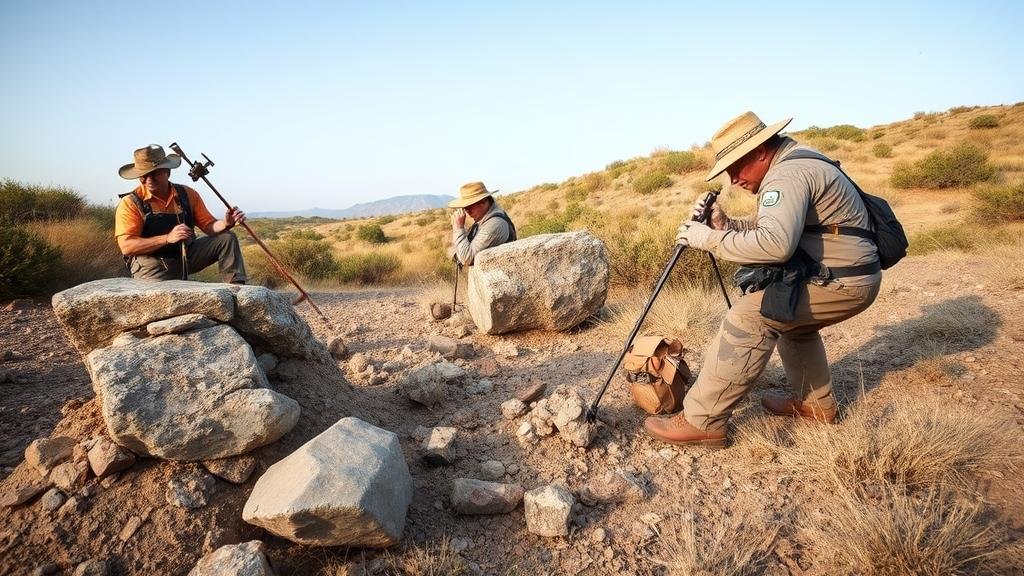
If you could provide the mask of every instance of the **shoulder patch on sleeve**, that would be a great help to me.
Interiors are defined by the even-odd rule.
[[[769,207],[773,206],[777,204],[781,198],[781,192],[777,190],[771,190],[764,193],[761,200],[761,205],[765,207]]]

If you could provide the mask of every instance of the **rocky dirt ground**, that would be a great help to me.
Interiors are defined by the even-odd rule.
[[[345,568],[377,574],[418,546],[436,545],[444,537],[477,574],[625,574],[657,572],[664,539],[672,537],[669,519],[687,511],[714,522],[738,525],[758,518],[782,526],[765,574],[820,574],[801,537],[792,510],[813,496],[801,478],[764,469],[742,441],[720,451],[674,448],[652,441],[642,433],[642,414],[631,405],[623,380],[617,378],[602,404],[603,427],[589,449],[572,448],[555,434],[534,444],[520,442],[515,433],[522,419],[505,420],[498,406],[530,384],[543,383],[549,393],[562,384],[593,391],[601,384],[625,337],[596,322],[567,334],[533,333],[494,338],[427,320],[416,288],[315,294],[316,299],[345,335],[352,353],[360,353],[378,368],[389,362],[390,376],[377,384],[353,375],[344,361],[336,365],[284,362],[271,377],[271,385],[302,404],[300,424],[280,441],[257,451],[257,471],[239,486],[218,480],[207,492],[208,505],[192,511],[167,504],[167,482],[199,470],[199,465],[145,460],[112,480],[92,481],[61,504],[36,499],[19,507],[0,509],[0,574],[71,573],[76,565],[90,558],[107,559],[118,574],[186,574],[202,554],[224,544],[259,538],[267,543],[269,558],[280,574],[337,574]],[[1003,263],[979,266],[976,257],[949,254],[906,260],[887,276],[879,301],[865,314],[824,332],[840,399],[847,406],[935,393],[964,410],[989,412],[1008,423],[1007,434],[1024,432],[1024,324],[1024,285],[1008,276]],[[387,553],[303,547],[275,537],[240,520],[242,506],[260,472],[339,419],[350,414],[399,434],[414,480],[414,496],[401,546]],[[64,435],[83,440],[104,433],[85,367],[65,337],[46,300],[18,300],[0,308],[0,492],[26,484],[35,472],[23,463],[25,447],[35,438]],[[622,491],[622,503],[576,502],[568,537],[545,538],[527,533],[522,506],[508,514],[470,517],[455,515],[447,498],[455,477],[483,478],[482,462],[500,460],[506,469],[500,481],[521,483],[526,489],[559,482],[576,493],[614,470],[634,476],[637,487]],[[400,377],[417,362],[430,358],[424,341],[437,333],[473,343],[474,357],[459,362],[475,376],[469,389],[450,390],[445,401],[431,410],[409,401],[399,390]],[[965,341],[941,343],[941,369],[927,371],[921,359],[935,343],[916,337],[918,327],[952,313],[983,320]],[[1007,528],[1018,543],[1024,535],[1024,507],[1014,488],[1019,479],[996,475],[986,485],[985,497],[994,512],[991,521]],[[416,434],[418,427],[453,426],[459,430],[454,464],[436,467],[423,462]],[[767,389],[784,387],[782,371],[775,361],[732,420],[737,429],[760,417],[758,398]],[[689,342],[691,365],[697,369],[704,342]],[[301,312],[321,336],[330,334],[302,305]]]

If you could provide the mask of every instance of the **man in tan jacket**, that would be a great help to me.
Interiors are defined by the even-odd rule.
[[[877,296],[881,279],[877,249],[871,237],[873,222],[854,184],[833,164],[790,138],[778,135],[790,120],[767,126],[750,111],[725,124],[711,139],[717,162],[707,177],[709,181],[725,171],[733,184],[758,195],[758,212],[752,220],[730,219],[719,206],[714,206],[709,226],[687,220],[681,225],[677,241],[745,265],[781,265],[799,258],[812,264],[817,273],[797,286],[791,320],[781,321],[764,316],[765,287],[750,289],[727,313],[717,334],[706,352],[698,378],[685,397],[683,411],[668,417],[649,417],[644,427],[652,437],[672,444],[725,446],[727,420],[765,367],[773,349],[778,348],[790,390],[786,395],[766,394],[761,403],[769,413],[834,423],[838,411],[831,387],[831,377],[819,329],[852,317],[867,308]],[[860,236],[832,232],[840,229],[867,231]],[[703,208],[699,199],[694,212]]]

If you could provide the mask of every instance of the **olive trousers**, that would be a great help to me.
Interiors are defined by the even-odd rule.
[[[216,235],[197,237],[187,245],[187,264],[189,273],[194,274],[216,262],[223,280],[229,283],[245,283],[247,279],[245,268],[237,236],[232,232],[224,232]],[[132,278],[167,280],[182,280],[181,258],[160,258],[146,255],[131,257],[128,265]]]
[[[723,430],[734,408],[743,398],[766,366],[773,350],[777,347],[792,396],[800,400],[815,403],[823,409],[835,407],[831,377],[820,329],[852,317],[869,307],[878,294],[882,273],[876,273],[871,279],[871,284],[863,286],[844,286],[840,280],[832,280],[825,285],[809,284],[800,295],[794,321],[782,323],[763,317],[760,312],[763,291],[745,295],[738,299],[727,313],[714,339],[705,354],[702,367],[696,381],[684,398],[684,413],[687,421],[698,429],[713,431]]]

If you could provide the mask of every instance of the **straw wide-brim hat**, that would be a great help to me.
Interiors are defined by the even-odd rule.
[[[179,166],[181,162],[180,156],[173,154],[167,155],[161,146],[153,144],[134,151],[134,162],[121,167],[118,172],[121,177],[129,180],[138,178],[155,170],[164,168],[173,169]]]
[[[460,187],[459,196],[448,204],[448,208],[464,208],[491,196],[499,190],[488,191],[483,182],[471,182]]]
[[[748,111],[729,121],[713,135],[711,142],[711,147],[715,154],[716,162],[706,178],[707,182],[712,180],[745,155],[770,138],[780,132],[791,122],[792,117],[771,125],[767,125],[756,115],[752,112]]]

